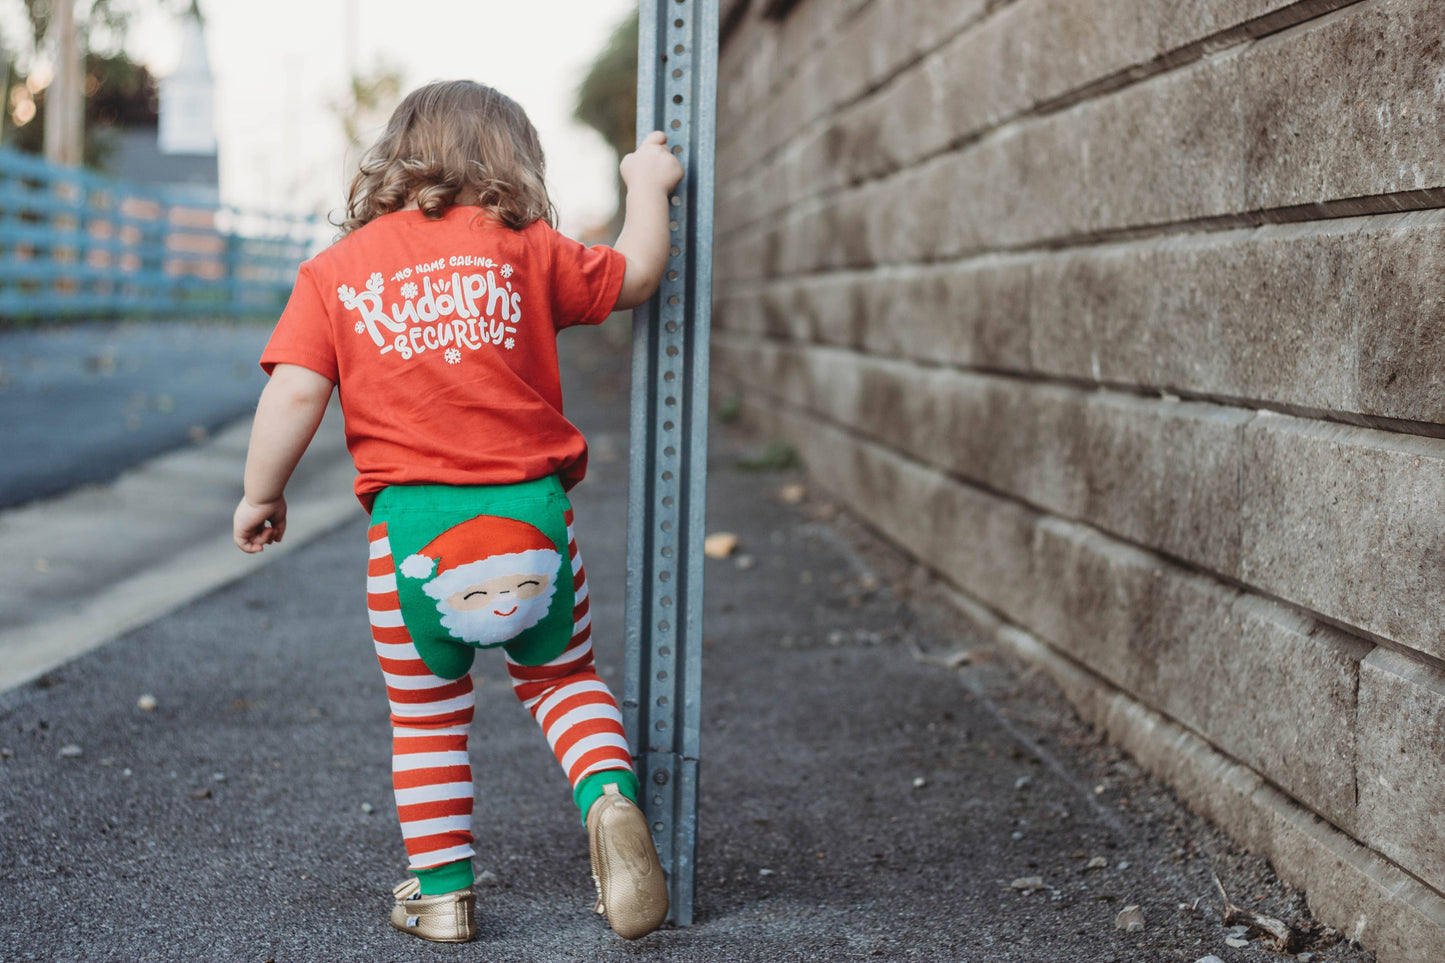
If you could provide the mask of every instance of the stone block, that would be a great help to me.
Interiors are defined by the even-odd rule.
[[[896,267],[841,277],[837,283],[849,291],[848,297],[859,306],[860,322],[845,340],[828,334],[835,326],[818,327],[825,341],[857,347],[875,356],[904,358],[934,364],[1024,370],[1028,362],[1027,310],[1028,276],[1025,263],[995,258],[959,264]]]
[[[1240,210],[1243,201],[1238,58],[1202,61],[1021,125],[1018,182],[1030,202],[1017,218],[999,226],[999,241],[1008,245],[1035,244],[1046,240],[1230,214]]]
[[[1091,530],[1052,519],[1041,521],[1034,542],[1036,590],[1043,602],[1035,608],[1035,622],[1024,626],[1124,691],[1197,732],[1349,830],[1355,825],[1354,740],[1356,666],[1371,646],[1270,603],[1169,564],[1151,554],[1119,544]]]
[[[1445,125],[1440,124],[1441,78],[1445,73],[1445,23],[1435,0],[1382,0],[1363,4],[1262,41],[1245,56],[1241,88],[1244,100],[1246,204],[1250,210],[1287,207],[1445,186]]]
[[[1361,664],[1357,741],[1359,762],[1360,838],[1438,890],[1445,891],[1445,821],[1441,817],[1441,804],[1445,797],[1445,673],[1395,652],[1380,648]]]
[[[765,334],[764,324],[760,297],[755,294],[738,294],[716,296],[712,304],[711,326],[714,333],[722,333],[736,337],[741,336],[759,337]]]
[[[1025,261],[990,258],[959,265],[904,266],[863,272],[841,272],[761,283],[716,284],[714,324],[721,328],[782,339],[849,347],[877,356],[906,358],[927,363],[1016,370],[1026,370],[1028,359],[1028,271]]]
[[[1445,219],[1438,211],[1394,219],[1376,229],[1361,232],[1353,246],[1347,282],[1338,291],[1357,318],[1359,398],[1359,410],[1364,413],[1423,422],[1445,423],[1445,310],[1445,233]]]
[[[1236,409],[1102,392],[1087,394],[1070,403],[1083,409],[1082,425],[1076,433],[1068,420],[1055,419],[1060,430],[1040,438],[1039,443],[1072,456],[1058,471],[1069,497],[1058,501],[1058,513],[1084,520],[1130,541],[1218,573],[1230,573],[1237,569],[1240,543],[1238,482],[1243,429],[1251,415]]]
[[[862,342],[863,333],[873,322],[856,285],[847,274],[832,274],[803,279],[796,283],[780,282],[767,286],[765,298],[769,306],[769,314],[774,320],[771,330],[780,331],[786,327],[796,341],[855,347]]]
[[[1156,4],[1106,0],[1081,5],[1073,0],[1036,0],[1014,4],[999,16],[1000,28],[1009,34],[1011,76],[1019,91],[1016,99],[1029,104],[1042,103],[1136,65],[1149,63],[1159,51],[1159,21],[1173,15],[1173,7]]]
[[[904,453],[918,461],[1008,495],[1056,515],[1085,522],[1127,540],[1224,574],[1234,574],[1239,564],[1239,474],[1243,427],[1253,415],[1237,409],[1093,392],[886,359],[821,346],[762,344],[739,348],[722,341],[729,349],[715,361],[776,397]]]
[[[1242,593],[1233,604],[1231,630],[1215,651],[1204,654],[1205,670],[1198,674],[1180,672],[1162,682],[1171,706],[1188,704],[1177,717],[1209,735],[1211,740],[1347,832],[1356,833],[1356,693],[1360,663],[1374,647],[1364,641],[1252,595]]]
[[[1033,597],[1030,542],[1036,515],[1027,509],[961,484],[884,448],[783,407],[768,416],[776,430],[798,449],[813,478],[906,550],[949,577],[976,597],[984,598],[1001,611],[1017,613],[1030,607]]]
[[[1044,257],[1034,265],[1029,327],[1035,369],[1090,380],[1248,401],[1259,401],[1330,410],[1354,410],[1357,404],[1355,326],[1377,306],[1368,277],[1375,263],[1372,251],[1357,239],[1357,224],[1320,231],[1291,226],[1229,232],[1180,241],[1122,243]]]
[[[1239,560],[1239,474],[1243,427],[1252,416],[1241,410],[1074,389],[871,358],[853,353],[809,350],[806,370],[791,375],[807,382],[806,397],[792,396],[796,403],[932,466],[1019,499],[1058,516],[1083,521],[1135,543],[1227,575],[1236,572]]]
[[[1267,790],[1261,777],[1253,770],[1222,755],[1204,739],[1117,690],[1107,702],[1103,718],[1095,724],[1105,729],[1110,737],[1138,759],[1150,774],[1172,786],[1195,812],[1224,829],[1237,843],[1256,853],[1269,853],[1273,835],[1272,812],[1255,804],[1260,792]]]
[[[1294,805],[1280,793],[1266,786],[1255,793],[1254,805],[1268,813],[1271,819],[1269,846],[1263,852],[1285,884],[1304,890],[1312,913],[1374,952],[1378,963],[1438,963],[1445,951],[1445,902],[1439,894],[1392,863],[1340,833],[1317,816]]]
[[[1240,580],[1334,620],[1439,658],[1445,657],[1441,615],[1445,610],[1445,580],[1440,579],[1440,561],[1445,552],[1445,441],[1304,420],[1263,412],[1246,428],[1242,473],[1242,532]]]

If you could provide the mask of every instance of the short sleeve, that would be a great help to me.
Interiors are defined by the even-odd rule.
[[[308,263],[301,266],[293,291],[271,337],[262,353],[260,364],[269,376],[277,364],[295,364],[317,372],[335,383],[339,382],[337,358],[326,303],[317,287],[311,267]]]
[[[597,324],[605,320],[615,307],[621,288],[626,266],[625,257],[613,248],[603,245],[588,247],[556,231],[548,231],[551,255],[552,309],[554,325],[559,329],[579,324]]]

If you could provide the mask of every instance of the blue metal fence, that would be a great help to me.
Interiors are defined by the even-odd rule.
[[[0,321],[116,317],[276,315],[284,305],[300,263],[314,251],[326,230],[319,218],[259,214],[186,197],[185,193],[130,185],[83,170],[60,167],[33,156],[0,147]]]

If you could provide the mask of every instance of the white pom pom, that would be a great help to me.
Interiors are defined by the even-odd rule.
[[[433,560],[421,554],[413,554],[405,559],[402,563],[400,570],[404,576],[414,579],[425,579],[430,577],[434,570],[435,564]]]

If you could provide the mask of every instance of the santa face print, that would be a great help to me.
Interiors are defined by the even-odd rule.
[[[517,614],[520,610],[521,603],[535,598],[544,592],[550,583],[550,576],[541,574],[502,575],[471,585],[453,594],[444,600],[445,604],[458,611],[470,611],[491,608],[493,615],[505,618]]]
[[[463,587],[437,600],[442,626],[459,641],[480,645],[490,645],[510,640],[546,616],[553,596],[551,576],[530,573],[495,576]]]
[[[453,640],[473,645],[490,646],[508,642],[542,621],[548,615],[563,567],[562,557],[550,539],[531,524],[506,517],[481,515],[449,528],[401,563],[400,575],[423,582],[421,590],[435,602],[441,626]]]

